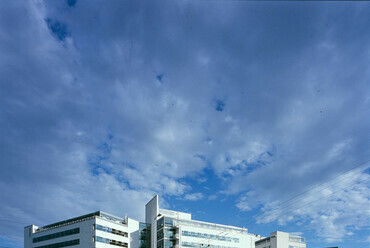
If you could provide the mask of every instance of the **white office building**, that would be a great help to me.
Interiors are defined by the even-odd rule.
[[[215,248],[255,248],[255,241],[261,238],[260,236],[248,233],[248,229],[224,225],[193,220],[192,221],[191,214],[187,213],[171,211],[171,210],[160,209],[158,203],[158,195],[146,204],[146,222],[151,224],[151,238],[152,248],[189,248],[200,248],[204,247]]]
[[[255,242],[255,248],[306,248],[305,239],[299,236],[294,236],[289,234],[289,233],[277,231],[272,233],[271,233],[269,237],[261,239]]]
[[[145,207],[145,224],[130,218],[122,218],[105,213],[100,211],[41,227],[33,225],[24,228],[24,248],[60,248],[64,247],[79,248],[112,248],[116,247],[133,248],[256,248],[305,248],[304,240],[300,237],[290,236],[286,233],[278,232],[273,233],[271,237],[265,238],[258,235],[248,233],[248,229],[193,220],[190,213],[186,213],[168,210],[159,208],[158,199],[156,195],[152,200],[147,203]],[[285,235],[288,235],[289,246],[285,246],[282,240],[286,239]],[[293,238],[300,238],[299,242],[294,242]]]
[[[38,227],[34,225],[28,226],[24,228],[24,248],[52,248],[67,247],[71,246],[76,248],[81,247],[91,248],[95,247],[99,248],[122,247],[126,248],[135,247],[139,247],[139,235],[137,231],[139,230],[139,222],[129,218],[121,218],[99,211],[93,213],[41,227]]]

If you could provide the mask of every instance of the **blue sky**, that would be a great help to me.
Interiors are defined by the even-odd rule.
[[[368,246],[370,241],[369,163],[370,155],[370,83],[370,35],[370,3],[355,2],[181,1],[36,1],[0,1],[0,8],[0,200],[0,246],[23,247],[23,227],[30,224],[42,225],[98,210],[144,220],[144,204],[156,194],[160,195],[162,207],[192,213],[194,219],[244,227],[252,233],[267,235],[276,230],[298,233],[307,238],[307,247],[339,246],[343,248]]]

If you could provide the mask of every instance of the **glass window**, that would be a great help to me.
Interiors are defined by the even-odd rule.
[[[98,242],[104,243],[112,245],[114,245],[127,248],[128,247],[128,243],[114,240],[106,238],[101,238],[103,237],[96,236],[95,239]]]
[[[165,218],[165,226],[171,226],[172,228],[173,224],[173,219],[166,217]]]
[[[164,223],[164,217],[163,217],[157,221],[157,230],[161,229],[162,227],[163,229]]]
[[[164,240],[163,239],[159,241],[157,243],[157,248],[164,248]]]
[[[157,232],[157,240],[160,240],[164,238],[164,233],[162,228],[161,230]]]
[[[164,233],[164,237],[167,238],[173,238],[174,236],[174,232],[168,229],[165,229]]]
[[[74,240],[71,240],[63,242],[56,243],[42,246],[34,247],[37,248],[58,248],[71,246],[78,245],[80,244],[80,240],[78,239]]]
[[[80,228],[76,228],[72,229],[60,232],[47,235],[41,236],[42,237],[33,238],[33,243],[35,243],[43,241],[57,238],[71,235],[76,234],[78,234],[80,232]]]
[[[164,247],[167,248],[172,248],[173,246],[173,242],[169,240],[164,240]]]
[[[96,230],[98,230],[114,234],[119,235],[124,237],[128,237],[128,233],[127,232],[123,232],[123,231],[108,227],[97,224],[95,225]]]

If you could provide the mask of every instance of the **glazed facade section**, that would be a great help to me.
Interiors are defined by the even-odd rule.
[[[41,237],[33,238],[33,243],[41,242],[44,241],[61,237],[70,236],[68,235],[78,234],[80,232],[80,228],[73,228],[75,229],[71,229],[64,231],[51,234],[42,236]]]
[[[174,248],[178,242],[178,230],[174,224],[174,220],[171,218],[165,217],[163,217],[157,220],[157,248]]]
[[[78,239],[74,239],[76,240],[72,240],[56,243],[42,246],[38,246],[35,248],[57,248],[73,246],[78,245],[80,244],[80,240]]]

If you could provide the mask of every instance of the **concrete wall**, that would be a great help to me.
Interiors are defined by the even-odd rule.
[[[152,248],[156,248],[157,246],[157,235],[156,222],[159,212],[158,195],[156,195],[153,199],[148,202],[145,207],[145,219],[146,223],[150,223],[151,225],[151,246]]]
[[[129,248],[139,248],[140,243],[139,238],[139,221],[133,220],[135,219],[128,218],[128,223],[129,241]]]
[[[93,229],[94,219],[83,221],[72,224],[49,229],[41,232],[36,232],[36,227],[33,233],[25,239],[24,247],[29,248],[47,245],[62,242],[78,239],[80,239],[80,245],[76,245],[72,247],[78,248],[83,247],[93,247],[94,242],[93,241],[94,231]],[[80,232],[76,234],[66,236],[52,239],[33,243],[33,238],[35,238],[64,231],[69,230],[76,228],[80,228]],[[29,232],[29,228],[25,227],[25,237],[27,232]]]
[[[292,237],[300,239],[302,238],[298,236],[291,236],[289,233],[277,231],[270,234],[270,241],[266,240],[265,242],[260,243],[255,247],[258,248],[305,248],[306,246],[305,242],[301,242],[291,241],[293,240],[289,238]]]
[[[124,242],[128,244],[130,248],[130,228],[126,225],[119,224],[115,222],[104,219],[105,218],[96,217],[95,222],[95,224],[97,224],[118,230],[128,233],[128,237],[125,237],[118,235],[110,233],[100,230],[95,230],[95,236],[97,236],[114,240]],[[95,242],[95,247],[100,248],[110,248],[113,246],[111,245],[99,242]]]
[[[128,224],[126,225],[122,224],[96,216],[94,218],[62,226],[49,229],[44,231],[36,232],[37,226],[29,226],[24,228],[24,248],[31,248],[46,245],[67,241],[79,239],[81,244],[72,246],[75,248],[112,248],[112,245],[100,242],[94,242],[94,236],[98,236],[104,238],[127,243],[129,248],[139,248],[139,222],[132,219],[128,219]],[[76,234],[33,243],[33,238],[39,237],[64,231],[68,230],[80,227],[80,232]],[[100,225],[118,230],[128,233],[128,237],[127,237],[100,230],[94,229],[94,224]]]
[[[189,220],[191,220],[191,214],[189,213],[180,212],[169,210],[163,209],[159,209],[159,213],[165,216],[176,219]]]
[[[34,232],[35,234],[35,232],[38,227],[34,225],[30,225],[32,226],[28,226],[24,228],[24,248],[31,248],[32,246],[32,237]]]
[[[198,227],[182,225],[180,227],[180,235],[181,233],[180,242],[191,242],[203,245],[204,247],[208,247],[208,245],[219,246],[234,248],[255,248],[255,239],[256,241],[255,235],[247,233],[247,230],[243,233],[232,230],[227,231],[223,231],[207,228]],[[198,233],[215,235],[228,237],[233,238],[238,238],[240,242],[235,242],[234,240],[230,241],[226,241],[214,239],[195,237],[188,236],[182,235],[182,231],[186,231]]]

